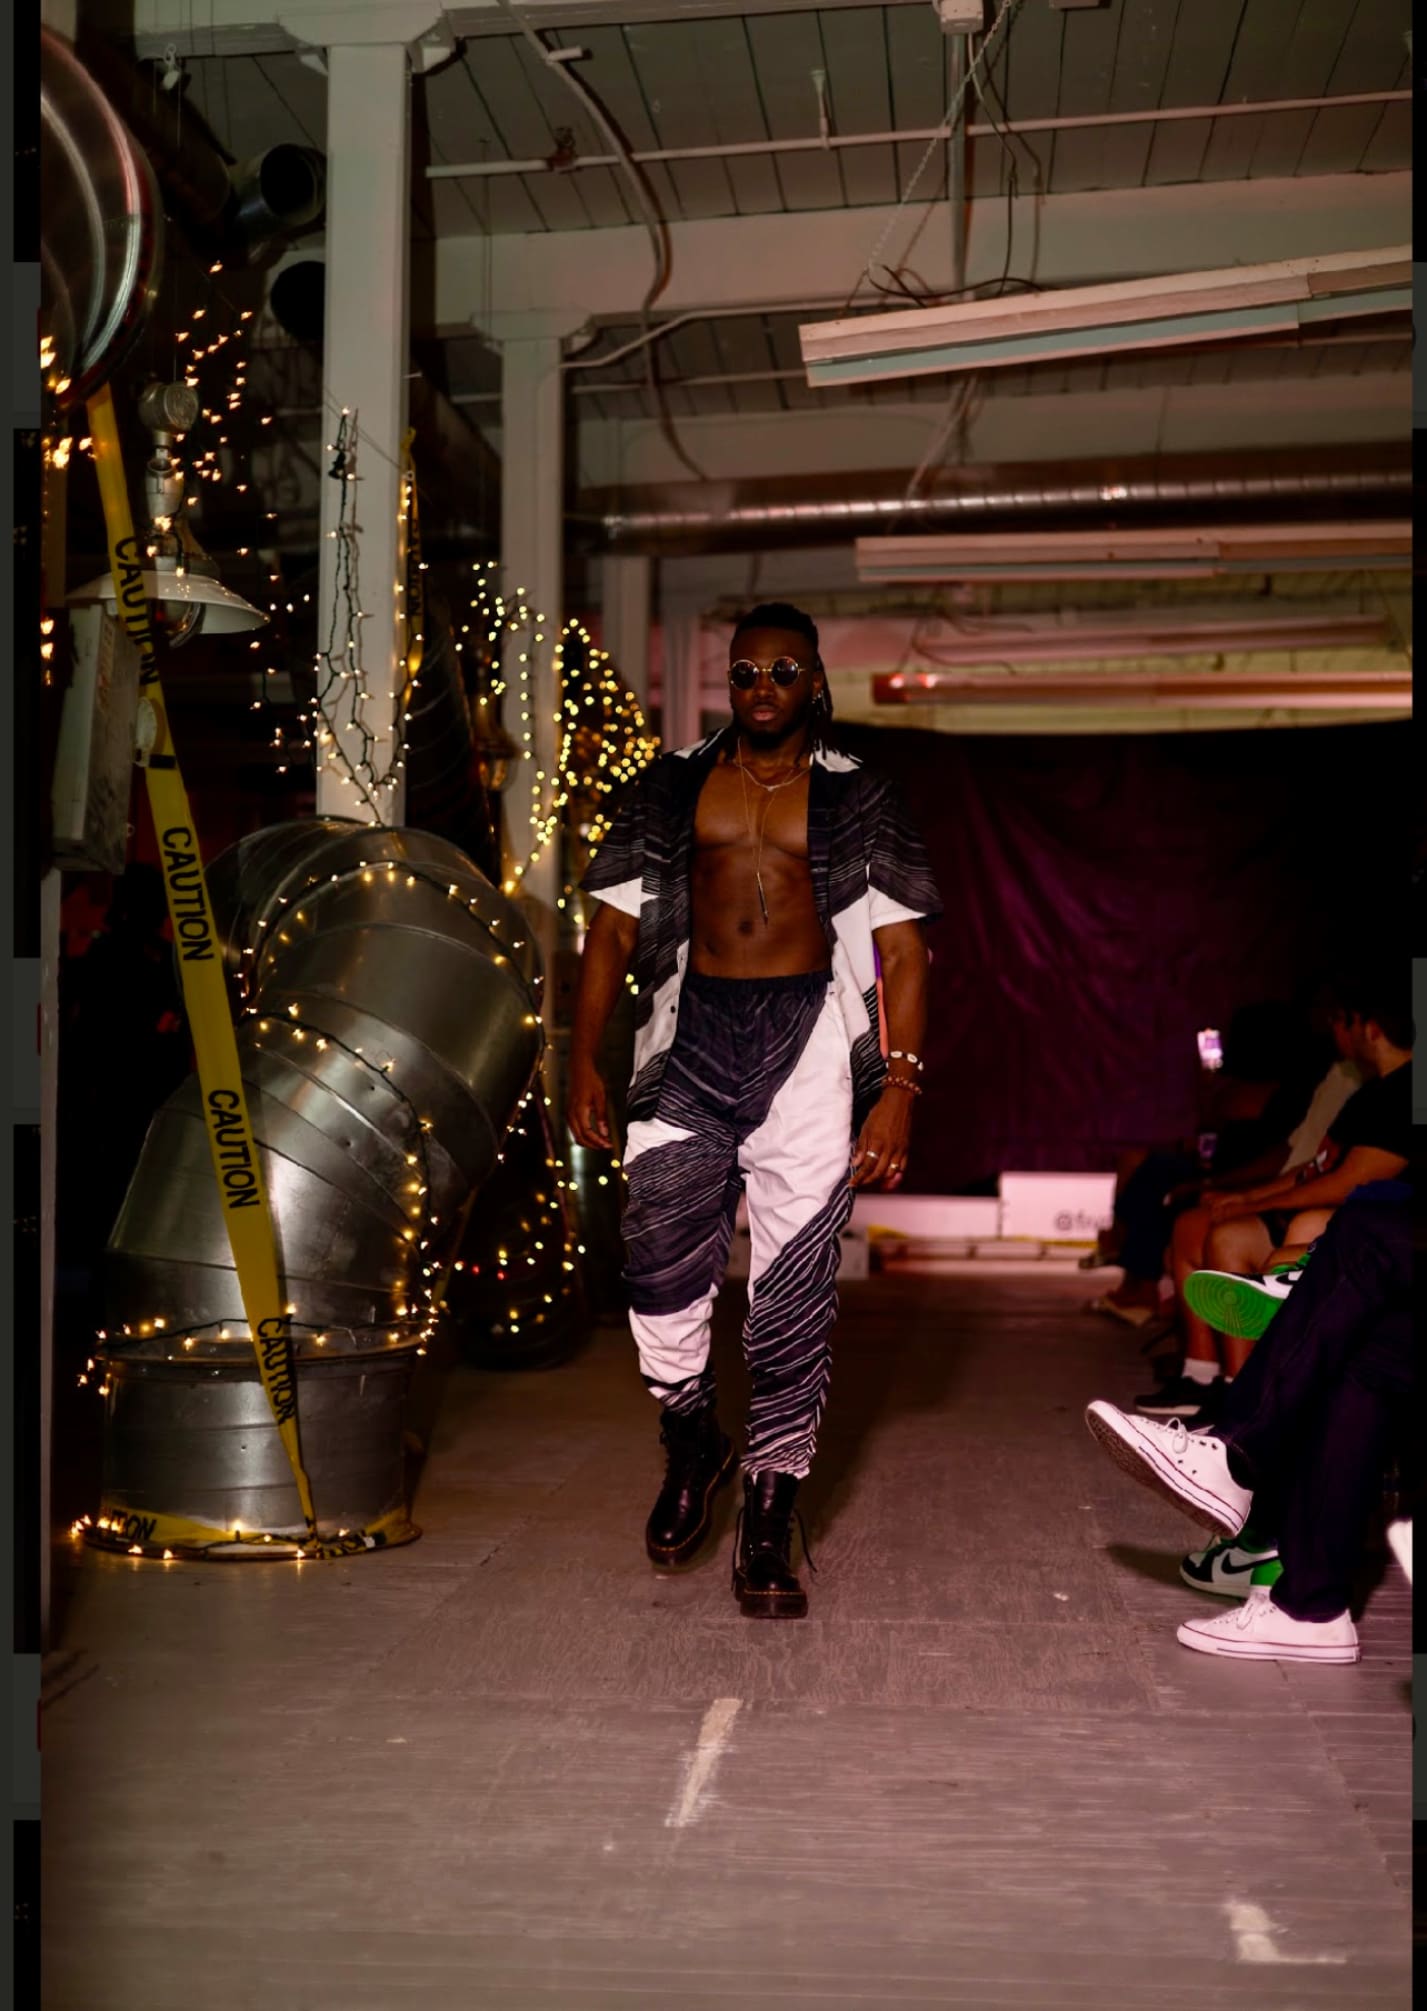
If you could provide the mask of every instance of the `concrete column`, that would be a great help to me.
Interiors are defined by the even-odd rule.
[[[645,711],[648,707],[652,561],[645,555],[606,555],[602,561],[603,643],[616,668]]]
[[[702,635],[698,604],[674,597],[661,597],[661,621],[663,640],[663,683],[660,738],[663,748],[670,752],[696,741],[702,733],[702,705],[700,661]]]
[[[369,696],[359,716],[373,742],[369,746],[340,695],[331,711],[341,749],[362,780],[360,786],[333,751],[317,763],[316,812],[398,824],[404,813],[404,776],[375,789],[370,778],[387,775],[397,754],[395,707],[406,674],[400,539],[400,445],[407,421],[409,196],[409,56],[404,42],[328,46],[326,295],[323,366],[325,471],[331,469],[343,410],[355,432],[355,536],[342,534],[343,481],[322,480],[319,638],[325,648],[335,606],[338,654],[345,640],[344,561],[350,544],[356,557],[362,662]]]
[[[503,794],[503,860],[507,881],[519,871],[526,901],[552,921],[562,888],[559,834],[531,859],[536,837],[531,818],[549,803],[558,762],[561,686],[554,662],[555,646],[565,617],[563,567],[563,392],[560,335],[554,329],[536,328],[502,340],[502,591],[508,606],[521,600],[540,621],[508,635],[503,652],[504,720],[525,749]]]
[[[52,1490],[57,1168],[57,1101],[59,1058],[59,971],[62,949],[62,874],[52,867],[42,878],[40,893],[41,948],[40,967],[40,1380],[40,1507],[38,1535],[40,1544],[40,1624],[42,1653],[51,1647],[51,1567],[54,1542]]]

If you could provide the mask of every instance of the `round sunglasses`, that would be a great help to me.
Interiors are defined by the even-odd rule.
[[[803,673],[806,667],[790,657],[778,657],[767,668],[767,674],[773,683],[781,688],[790,688]],[[739,660],[731,665],[729,673],[730,683],[740,690],[750,690],[756,685],[763,668],[749,660]]]

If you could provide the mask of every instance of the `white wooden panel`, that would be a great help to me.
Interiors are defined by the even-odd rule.
[[[625,40],[661,147],[717,145],[719,136],[709,111],[707,86],[694,61],[688,27],[681,23],[643,24],[626,29]],[[691,217],[728,216],[737,209],[727,169],[717,160],[671,163],[669,170],[682,216]]]
[[[1058,110],[1065,37],[1066,15],[1057,9],[1022,7],[1004,34],[1007,47],[991,69],[1011,121],[1054,116]],[[1021,161],[1019,181],[1023,193],[1043,192],[1052,185],[1057,135],[1050,132],[1018,137],[1015,143]]]
[[[720,375],[723,366],[711,324],[701,321],[689,325],[670,336],[660,346],[666,376],[671,383],[682,378]],[[720,385],[698,386],[688,393],[695,409],[711,412],[727,412],[733,409],[734,401],[728,388]]]
[[[722,370],[742,373],[777,369],[761,317],[728,317],[710,324]],[[772,411],[785,409],[779,381],[734,386],[734,400],[740,410]]]
[[[773,357],[773,367],[784,369],[802,366],[801,349],[797,333],[800,317],[784,315],[766,317],[764,323]],[[781,381],[782,401],[787,410],[796,411],[823,406],[826,394],[809,389],[804,378],[786,378]]]
[[[812,137],[818,134],[817,101],[812,78],[813,69],[827,67],[815,14],[751,17],[746,24],[757,70],[760,93],[770,133],[776,138]],[[777,172],[786,207],[791,210],[842,207],[844,201],[842,177],[835,156],[811,153],[776,157]],[[857,252],[849,245],[849,286],[855,276]]]
[[[690,23],[687,33],[690,61],[707,94],[709,115],[718,144],[737,145],[767,139],[768,132],[744,21],[735,15],[727,19]],[[783,210],[782,196],[772,158],[740,157],[724,163],[738,214],[757,214]]]
[[[459,61],[426,80],[427,99],[440,105],[443,129],[460,130],[459,158],[469,161],[510,159],[512,150],[489,112],[480,88],[481,63],[486,45],[481,43],[468,48]],[[544,213],[537,207],[524,180],[502,175],[472,185],[472,208],[493,232],[503,233],[541,232],[548,227]]]
[[[554,133],[533,93],[510,38],[477,39],[468,44],[461,59],[481,98],[486,122],[499,150],[492,146],[492,157],[522,159],[549,156],[556,148]],[[589,214],[570,179],[551,174],[526,177],[523,185],[547,230],[577,230],[589,227]]]
[[[1293,36],[1282,52],[1281,66],[1273,95],[1289,97],[1325,95],[1343,51],[1358,0],[1315,0],[1315,5],[1304,10]],[[1315,117],[1309,112],[1268,114],[1263,120],[1249,170],[1254,177],[1274,177],[1297,173]]]
[[[1283,59],[1303,15],[1316,9],[1319,0],[1245,0],[1221,96],[1223,102],[1255,103],[1285,95],[1283,80]],[[1237,180],[1249,175],[1261,128],[1258,118],[1238,117],[1214,122],[1201,169],[1203,180]]]
[[[893,125],[885,22],[888,9],[867,7],[832,10],[819,16],[833,129],[837,133],[888,131]],[[844,150],[839,160],[849,205],[894,201],[899,192],[893,148],[878,146]]]
[[[1162,101],[1167,106],[1195,106],[1220,102],[1243,9],[1243,0],[1193,0],[1193,4],[1182,6],[1175,23],[1171,52]],[[1198,180],[1213,131],[1213,120],[1174,121],[1154,127],[1144,181],[1153,186]]]
[[[431,75],[413,78],[412,128],[419,134],[423,123],[429,142],[431,164],[471,161],[474,118],[479,116],[479,103],[469,74],[462,64],[453,62]],[[478,233],[491,227],[492,180],[428,182],[433,208],[441,235]],[[413,171],[413,196],[423,180],[419,148]]]
[[[634,152],[660,146],[660,138],[652,120],[630,54],[623,29],[613,25],[580,29],[578,45],[589,51],[588,59],[580,65],[580,73],[601,101]],[[648,164],[641,169],[660,214],[670,218],[680,213],[678,195],[667,168],[661,164]],[[629,198],[632,213],[637,208],[631,190]],[[607,144],[602,137],[599,152],[607,151]]]
[[[572,133],[577,153],[607,155],[611,150],[608,140],[594,117],[586,112],[583,96],[562,78],[562,73],[541,61],[522,38],[511,38],[508,45],[524,77],[528,92],[542,113],[552,135],[563,130]],[[594,167],[569,178],[592,224],[617,227],[638,213],[622,171]],[[583,63],[563,67],[582,75]]]
[[[1142,111],[1162,104],[1181,0],[1126,0],[1109,102],[1110,112]],[[1155,128],[1148,125],[1108,128],[1101,138],[1101,184],[1110,187],[1141,186],[1144,180]]]
[[[267,86],[284,105],[305,143],[325,149],[327,93],[326,78],[302,62],[294,52],[257,58],[257,67]]]
[[[1411,22],[1408,5],[1383,4],[1383,0],[1360,0],[1327,88],[1329,92],[1345,94],[1410,87],[1410,67],[1405,51],[1404,32]],[[1303,153],[1299,172],[1323,173],[1355,171],[1382,117],[1382,107],[1362,106],[1316,113]]]
[[[941,123],[946,107],[945,39],[931,7],[900,5],[885,9],[886,35],[893,116],[889,124],[897,130],[931,130]],[[900,196],[920,162],[924,149],[923,143],[903,143],[896,148],[896,194]],[[931,195],[944,185],[944,159],[929,163],[925,178],[918,185],[918,194]]]
[[[1360,172],[1372,174],[1390,172],[1410,167],[1413,159],[1412,136],[1412,105],[1403,103],[1385,107],[1379,123],[1359,165]]]
[[[187,113],[196,113],[215,139],[237,161],[243,161],[281,143],[305,143],[307,136],[281,99],[276,96],[255,59],[191,58],[186,65],[190,80],[184,93]],[[172,101],[157,90],[157,69],[153,70],[155,116],[160,120]]]
[[[1062,71],[1057,112],[1067,116],[1081,116],[1109,110],[1122,15],[1130,0],[1111,0],[1111,5],[1066,11]],[[1093,130],[1079,129],[1057,134],[1052,188],[1062,191],[1103,187],[1103,135]]]

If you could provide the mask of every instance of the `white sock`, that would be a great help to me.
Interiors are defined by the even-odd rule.
[[[1183,1371],[1185,1378],[1193,1382],[1204,1385],[1210,1384],[1219,1378],[1221,1373],[1219,1364],[1186,1357]]]

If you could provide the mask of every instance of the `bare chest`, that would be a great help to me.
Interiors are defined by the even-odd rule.
[[[806,770],[786,786],[770,791],[758,786],[732,764],[719,764],[709,774],[698,801],[695,820],[695,850],[704,857],[761,843],[766,854],[780,853],[790,860],[808,861],[808,813],[809,785]]]

